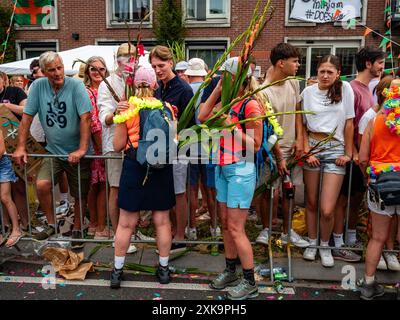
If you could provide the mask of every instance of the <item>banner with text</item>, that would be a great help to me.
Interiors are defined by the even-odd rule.
[[[290,15],[290,19],[294,19],[316,23],[324,23],[340,21],[347,21],[356,18],[361,17],[362,0],[294,0],[294,5]]]

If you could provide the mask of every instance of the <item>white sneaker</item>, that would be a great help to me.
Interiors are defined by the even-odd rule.
[[[261,231],[256,240],[256,243],[267,245],[268,245],[269,237],[269,230],[270,229],[266,228]]]
[[[294,245],[301,248],[305,248],[309,246],[310,244],[309,242],[305,240],[292,229],[291,232],[291,237],[290,235],[291,243]],[[288,242],[288,234],[283,234],[282,232],[281,236],[281,240],[282,244],[286,245]]]
[[[221,237],[221,230],[219,226],[218,225],[215,229],[211,227],[210,228],[210,232],[212,237],[217,237],[215,238]]]
[[[127,250],[127,254],[129,254],[137,252],[137,249],[135,245],[134,244],[130,244]],[[114,249],[115,245],[115,236],[113,239],[114,241],[112,242],[112,246]],[[132,237],[131,239],[133,240]]]
[[[303,258],[306,260],[313,261],[315,261],[317,252],[317,248],[306,248],[306,249],[303,254]]]
[[[137,239],[144,241],[154,241],[155,239],[155,238],[142,234],[140,230],[138,230],[135,235]]]
[[[377,266],[377,269],[380,270],[387,270],[388,268],[385,260],[381,254],[381,256],[379,262]]]
[[[389,270],[396,271],[400,271],[400,264],[397,258],[396,254],[388,252],[384,252],[383,255],[387,263],[387,266]]]
[[[194,241],[197,240],[197,232],[196,228],[192,228],[186,227],[185,230],[185,235],[187,236],[188,240]]]
[[[333,267],[334,265],[334,260],[331,251],[332,250],[328,248],[326,249],[321,249],[320,247],[319,252],[319,253],[321,260],[321,264],[325,267]]]

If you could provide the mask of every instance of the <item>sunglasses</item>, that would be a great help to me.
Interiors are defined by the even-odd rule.
[[[106,72],[106,68],[102,67],[99,68],[89,67],[89,71],[91,72],[95,72],[100,71],[98,72],[104,73]]]

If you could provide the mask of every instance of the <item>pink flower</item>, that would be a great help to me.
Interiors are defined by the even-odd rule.
[[[145,55],[145,51],[144,46],[141,42],[140,44],[138,44],[137,48],[139,56],[143,56]]]
[[[129,86],[133,86],[134,82],[133,79],[134,78],[130,76],[126,78],[126,84]]]

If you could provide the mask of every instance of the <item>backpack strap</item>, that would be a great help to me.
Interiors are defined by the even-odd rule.
[[[252,100],[254,100],[254,98],[252,97],[248,97],[242,104],[240,108],[239,112],[237,112],[231,109],[229,113],[232,117],[232,115],[237,117],[239,121],[245,120],[245,109],[248,103]],[[244,133],[246,132],[245,124],[241,123],[240,125]]]

